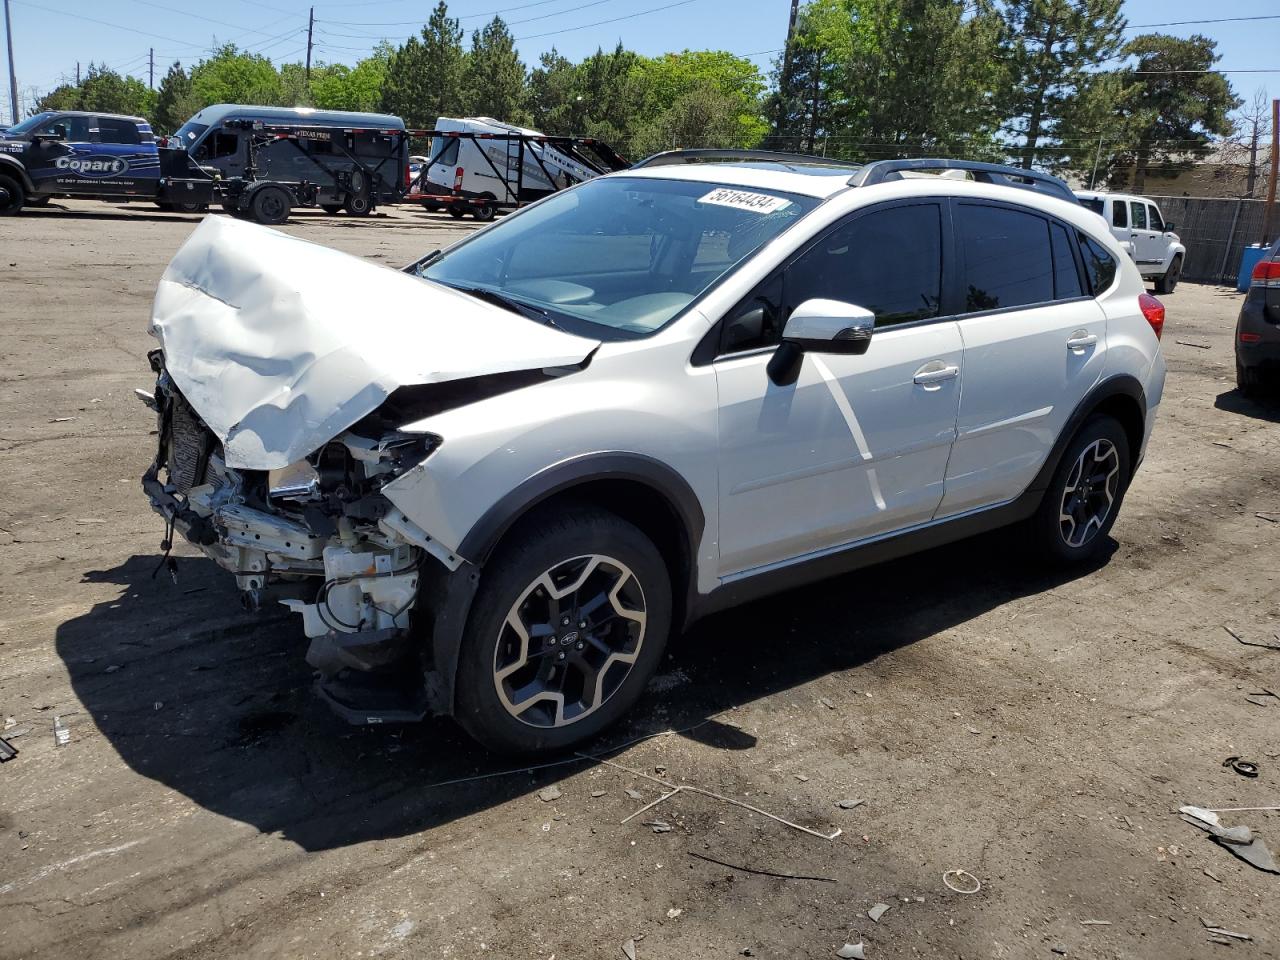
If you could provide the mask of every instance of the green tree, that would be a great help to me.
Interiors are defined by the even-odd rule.
[[[333,65],[327,68],[319,75],[313,74],[310,92],[314,106],[325,109],[360,111],[374,111],[380,108],[388,65],[393,52],[391,45],[383,41],[370,57],[360,60],[353,68],[342,65]]]
[[[63,84],[37,102],[37,110],[82,110],[150,117],[154,110],[155,94],[136,78],[124,76],[106,67],[90,63],[80,85]]]
[[[741,101],[707,80],[699,80],[679,93],[666,109],[641,127],[632,138],[630,147],[638,155],[646,155],[668,149],[706,147],[742,147],[753,146],[761,130],[744,128]]]
[[[573,63],[563,56],[554,47],[541,55],[539,65],[530,72],[528,106],[533,126],[546,133],[561,135],[572,135],[576,130],[575,124],[580,115],[577,69]]]
[[[486,116],[510,123],[528,123],[526,71],[514,46],[514,39],[503,20],[497,16],[481,30],[473,32],[471,49],[467,57],[465,71],[466,109],[473,115]]]
[[[158,91],[152,120],[154,129],[159,133],[172,134],[202,106],[194,101],[190,77],[179,62],[174,62],[163,77]]]
[[[63,83],[38,99],[33,109],[33,114],[48,111],[76,110],[81,108],[81,87],[75,84]]]
[[[1060,122],[1097,74],[1096,65],[1113,57],[1122,47],[1125,21],[1121,13],[1121,0],[1004,0],[1002,13],[1006,30],[1006,48],[1011,74],[1008,132],[1022,140],[1021,165],[1028,170],[1038,161],[1046,166],[1058,166],[1062,158],[1056,136]]]
[[[809,96],[820,108],[808,110],[810,142],[831,137],[830,152],[873,159],[919,153],[985,157],[997,154],[996,135],[1002,116],[999,92],[1007,86],[1007,65],[999,54],[1003,25],[987,0],[812,0],[798,24],[796,45],[814,52],[815,64]]]
[[[644,139],[633,147],[639,153],[653,144],[652,133],[656,126],[669,132],[677,143],[689,146],[696,140],[699,145],[747,147],[756,145],[768,130],[763,114],[763,94],[767,85],[758,67],[749,60],[724,51],[686,51],[639,60],[633,70],[641,117],[656,119],[643,123]],[[693,126],[696,117],[709,124],[698,134]]]
[[[389,54],[383,73],[381,106],[383,110],[402,117],[410,127],[431,127],[439,117],[463,112],[463,81],[466,56],[462,46],[463,33],[458,20],[449,17],[446,2],[439,0],[419,37],[410,37],[400,48]]]
[[[233,44],[226,44],[214,52],[212,56],[198,63],[191,72],[192,95],[203,107],[215,103],[236,103],[266,105],[280,105],[282,98],[280,76],[271,60],[264,56],[241,51]]]
[[[1198,34],[1186,39],[1160,34],[1148,34],[1134,38],[1122,51],[1136,58],[1136,63],[1100,82],[1074,106],[1069,125],[1080,145],[1069,158],[1071,168],[1089,172],[1096,162],[1105,175],[1098,177],[1114,186],[1128,185],[1136,193],[1144,193],[1149,175],[1175,175],[1208,153],[1216,139],[1232,133],[1230,114],[1241,103],[1223,74],[1210,72],[1219,59],[1214,41]],[[1090,141],[1095,134],[1103,142],[1101,151]]]

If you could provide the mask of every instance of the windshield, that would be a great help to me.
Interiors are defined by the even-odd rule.
[[[13,126],[9,127],[5,131],[7,135],[16,136],[24,135],[30,132],[36,128],[42,123],[53,117],[54,113],[46,111],[32,116],[21,122]]]
[[[208,125],[196,123],[192,121],[188,121],[173,135],[181,145],[188,148],[208,129]]]
[[[1100,215],[1104,215],[1104,200],[1100,198],[1092,198],[1078,197],[1080,204],[1085,207]]]
[[[419,271],[425,278],[464,290],[485,291],[529,308],[548,322],[585,335],[615,339],[644,336],[659,329],[740,262],[819,204],[818,198],[702,182],[607,176],[558,194],[455,247]]]

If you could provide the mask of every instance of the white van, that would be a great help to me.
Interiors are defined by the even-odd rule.
[[[1147,198],[1131,195],[1077,191],[1076,196],[1082,205],[1098,214],[1105,220],[1113,235],[1135,262],[1144,279],[1153,280],[1155,291],[1160,294],[1172,293],[1179,279],[1187,250],[1174,230],[1174,224],[1165,221],[1157,205]]]
[[[430,152],[431,162],[426,179],[436,189],[432,192],[459,194],[472,199],[472,211],[478,219],[491,219],[496,206],[534,200],[560,189],[597,176],[598,172],[548,143],[521,141],[520,137],[542,137],[539,131],[508,124],[489,117],[457,118],[440,117],[435,126],[436,131],[482,135],[478,137],[433,137]],[[451,211],[461,215],[461,208],[451,207]]]

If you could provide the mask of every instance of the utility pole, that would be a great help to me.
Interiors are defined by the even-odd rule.
[[[154,47],[149,48],[149,89],[154,90]]]
[[[1255,117],[1253,123],[1253,129],[1250,144],[1250,151],[1247,175],[1247,197],[1253,199],[1255,190],[1258,171],[1257,162],[1257,152],[1260,138],[1259,119]]]
[[[1263,232],[1262,240],[1264,244],[1269,242],[1273,239],[1272,228],[1277,188],[1277,180],[1280,175],[1280,99],[1274,99],[1272,106],[1272,138],[1270,164],[1270,175],[1267,192],[1267,198],[1264,215]]]
[[[780,79],[780,91],[783,97],[788,96],[790,77],[792,49],[798,12],[799,0],[791,0],[789,23],[785,42],[783,64]]]
[[[306,69],[305,67],[306,83],[309,85],[311,74],[312,45],[313,41],[314,17],[314,7],[311,7],[309,15],[308,36],[306,56]]]
[[[1089,183],[1089,189],[1093,190],[1095,186],[1097,170],[1100,161],[1100,157],[1103,143],[1103,138],[1100,134],[1098,147],[1095,156],[1095,160]]]
[[[77,60],[76,67],[76,86],[79,87],[81,82],[80,62]]]
[[[18,123],[20,119],[15,65],[14,60],[10,7],[9,0],[4,0],[5,23],[9,69],[9,82],[11,106],[11,119],[14,124]]]

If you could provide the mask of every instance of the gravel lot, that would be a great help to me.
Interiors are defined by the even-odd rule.
[[[137,486],[154,447],[153,418],[131,394],[150,385],[145,331],[153,289],[166,262],[197,220],[145,207],[71,202],[0,223],[0,712],[21,755],[0,767],[0,957],[618,958],[631,938],[638,958],[831,958],[843,943],[865,941],[867,958],[1175,958],[1280,956],[1280,877],[1251,869],[1176,817],[1179,804],[1230,807],[1280,804],[1280,698],[1248,695],[1280,686],[1280,653],[1236,642],[1270,639],[1280,630],[1280,405],[1247,403],[1233,391],[1231,343],[1238,294],[1186,284],[1170,297],[1164,343],[1171,372],[1155,435],[1102,567],[1064,578],[1029,570],[1004,535],[988,536],[792,593],[705,622],[678,643],[630,723],[592,751],[665,730],[607,755],[633,772],[595,760],[456,783],[506,769],[442,720],[407,729],[345,727],[312,696],[300,625],[282,611],[241,612],[232,580],[183,545],[178,584],[156,571],[162,528]],[[394,207],[367,221],[301,213],[287,231],[394,266],[460,236],[472,223]],[[625,825],[620,820],[665,790],[648,775],[704,788],[839,838],[823,840],[737,806],[685,791]],[[1280,812],[1227,815],[1258,830],[1280,855]],[[975,896],[949,892],[941,876],[958,867],[982,880]],[[1233,947],[1209,944],[1202,920],[1253,936]],[[739,866],[835,880],[778,879],[720,866],[691,852]],[[1261,776],[1247,780],[1222,765],[1233,754],[1258,762]],[[55,746],[55,716],[70,730],[69,744]],[[877,901],[893,907],[875,923],[865,914]]]

